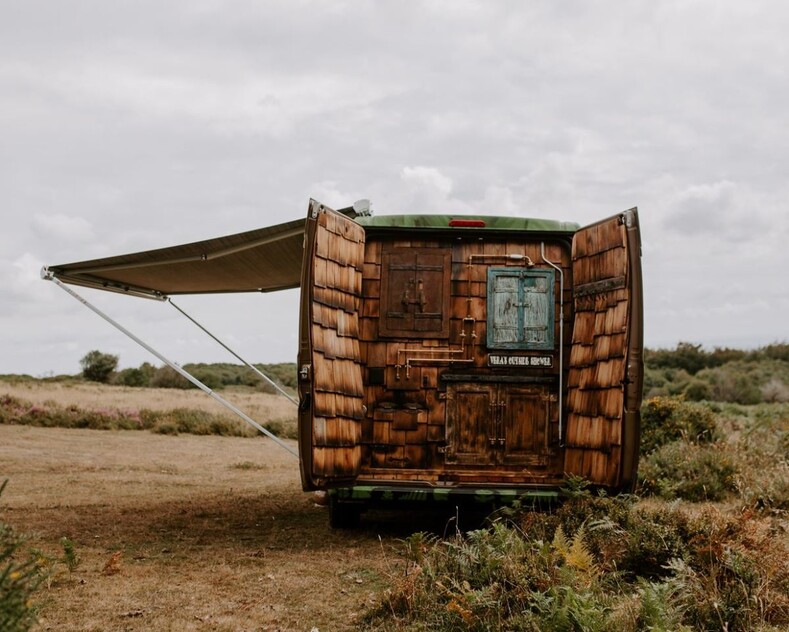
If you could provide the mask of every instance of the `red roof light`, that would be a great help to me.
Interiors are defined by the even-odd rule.
[[[450,227],[476,227],[480,228],[486,225],[484,220],[476,219],[452,219],[448,222]]]

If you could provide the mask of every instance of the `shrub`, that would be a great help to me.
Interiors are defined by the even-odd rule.
[[[34,557],[22,555],[21,548],[23,541],[8,525],[0,522],[0,629],[4,632],[20,632],[28,629],[36,622],[35,608],[30,599],[42,578]],[[7,485],[7,480],[0,485],[0,496]]]
[[[759,629],[785,629],[789,621],[789,571],[786,540],[745,513],[730,519],[710,509],[692,514],[676,506],[644,507],[627,498],[602,498],[580,495],[567,499],[555,514],[527,513],[511,516],[515,527],[497,521],[488,528],[444,540],[418,533],[405,540],[405,566],[360,623],[369,630],[531,630],[535,631],[608,630],[612,631],[724,629],[732,632]]]
[[[697,403],[689,403],[680,398],[662,397],[653,397],[643,403],[641,411],[641,450],[643,454],[648,454],[664,444],[681,439],[688,441],[703,443],[717,440],[719,433],[715,417],[709,406]]]
[[[746,507],[778,512],[789,509],[789,405],[785,404],[763,404],[748,409],[728,410],[727,414],[732,417],[726,420],[732,429],[732,434],[738,439],[732,446],[732,452],[737,460],[739,473],[737,483],[739,494]]]
[[[150,386],[151,381],[157,369],[151,363],[144,362],[137,368],[130,368],[124,369],[114,375],[112,383],[124,386],[135,387],[145,387]]]
[[[87,353],[80,361],[83,376],[89,380],[104,383],[108,382],[110,377],[117,366],[119,360],[118,356],[104,353],[94,350]]]
[[[761,388],[762,397],[765,402],[772,403],[781,402],[779,403],[789,402],[789,385],[779,378],[774,376],[765,384]]]
[[[693,379],[683,389],[682,393],[687,400],[697,402],[711,399],[711,394],[712,392],[709,384],[699,379]]]
[[[759,350],[764,357],[785,362],[789,362],[789,343],[774,343],[764,347]]]
[[[675,350],[668,350],[662,349],[645,351],[645,361],[652,366],[662,368],[676,368],[683,369],[692,375],[698,372],[698,371],[711,365],[712,360],[708,354],[702,350],[702,345],[693,344],[688,342],[679,342]]]
[[[149,385],[150,376],[139,368],[127,368],[117,373],[113,379],[113,383],[124,386],[135,387],[144,387]]]
[[[685,619],[694,629],[705,630],[717,629],[743,632],[758,629],[786,629],[789,624],[789,566],[785,563],[789,555],[785,539],[765,522],[756,521],[753,514],[747,511],[729,517],[712,508],[708,508],[690,520],[689,556],[687,560],[673,562],[669,568],[680,599],[687,605]]]
[[[163,366],[156,369],[150,380],[150,386],[157,388],[174,388],[185,389],[193,387],[191,383],[175,370],[168,366]]]
[[[692,501],[713,501],[723,499],[727,494],[736,490],[736,478],[737,470],[729,455],[718,445],[697,445],[681,441],[677,441],[663,445],[643,459],[639,472],[640,487],[643,492],[671,499],[679,498]]]

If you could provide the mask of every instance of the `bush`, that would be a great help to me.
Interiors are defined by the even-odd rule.
[[[128,368],[121,371],[116,374],[113,380],[115,384],[132,387],[145,387],[149,386],[152,378],[156,371],[155,367],[146,361],[137,368]]]
[[[392,586],[365,615],[360,624],[368,630],[492,630],[566,631],[577,630],[727,630],[784,629],[789,622],[789,568],[786,563],[787,542],[743,513],[731,519],[711,510],[689,513],[676,506],[645,507],[628,498],[602,498],[580,495],[567,499],[555,514],[527,512],[510,514],[512,525],[497,520],[489,528],[443,540],[420,533],[405,540],[405,567],[392,580]]]
[[[762,397],[765,402],[772,403],[782,403],[789,402],[789,385],[779,378],[774,376],[765,384],[761,388]]]
[[[36,622],[35,609],[30,599],[42,578],[34,557],[21,555],[22,540],[8,525],[0,522],[0,629],[4,632],[20,632],[28,629]],[[0,485],[0,496],[7,485],[7,480]]]
[[[669,499],[679,498],[691,501],[715,501],[723,499],[728,493],[736,491],[736,478],[737,470],[732,460],[719,445],[696,445],[682,441],[676,441],[662,446],[642,460],[639,472],[640,487],[643,492]]]
[[[150,380],[150,386],[157,388],[171,388],[186,389],[194,387],[190,382],[175,370],[168,366],[163,366],[156,369]]]
[[[779,513],[789,509],[789,404],[764,404],[739,411],[731,409],[726,412],[731,416],[727,421],[731,428],[731,434],[738,439],[732,444],[731,451],[737,460],[739,473],[737,481],[738,490],[745,507]]]
[[[693,344],[688,342],[679,342],[675,350],[666,350],[662,349],[645,351],[645,361],[653,367],[664,368],[672,368],[683,369],[692,375],[702,369],[713,365],[710,355],[702,350],[702,345]]]
[[[87,353],[80,361],[80,365],[82,368],[82,373],[85,379],[102,383],[107,383],[117,366],[119,358],[115,355],[107,354],[101,352],[96,349]]]
[[[707,370],[700,373],[698,377],[709,383],[711,391],[711,399],[721,402],[729,402],[750,405],[758,403],[763,399],[759,387],[758,377],[753,374],[745,364],[733,363],[720,368]]]
[[[699,379],[693,379],[683,389],[682,393],[687,400],[697,402],[711,399],[711,394],[712,392],[709,384]]]
[[[700,443],[708,443],[719,439],[719,432],[714,414],[708,405],[685,402],[682,398],[664,397],[653,397],[643,403],[641,411],[641,454],[648,454],[663,445],[680,439]]]

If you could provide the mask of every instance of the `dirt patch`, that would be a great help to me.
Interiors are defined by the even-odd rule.
[[[0,503],[2,519],[30,537],[30,544],[52,558],[62,556],[61,537],[74,541],[81,564],[70,574],[64,564],[55,564],[50,584],[39,592],[41,630],[312,630],[353,630],[355,615],[386,586],[390,572],[399,564],[398,521],[366,522],[361,530],[348,532],[329,530],[326,509],[314,505],[312,495],[301,493],[297,460],[268,440],[209,436],[162,436],[143,432],[48,429],[19,426],[0,426],[0,477],[11,479]]]

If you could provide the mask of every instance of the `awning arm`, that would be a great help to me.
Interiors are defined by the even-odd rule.
[[[283,441],[259,424],[230,402],[220,396],[177,364],[168,359],[85,299],[54,276],[47,268],[43,268],[41,274],[42,278],[54,282],[55,284],[145,349],[208,395],[279,445],[298,459],[299,454]]]
[[[220,345],[245,365],[256,373],[265,381],[278,391],[282,395],[288,399],[294,404],[298,406],[298,400],[288,393],[278,384],[253,365],[238,354],[221,340],[214,335],[179,306],[174,303],[171,298],[167,298],[168,302],[179,312]]]

